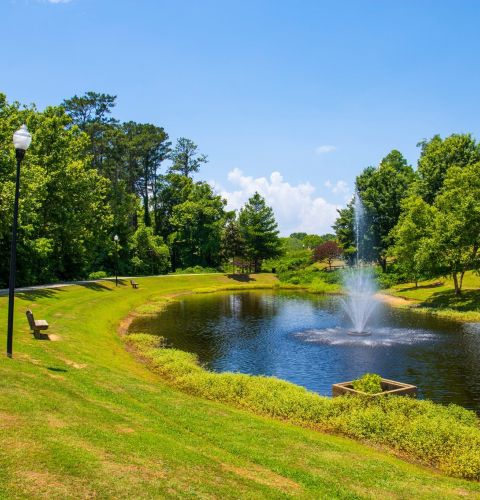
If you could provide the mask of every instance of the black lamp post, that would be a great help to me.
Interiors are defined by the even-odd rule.
[[[115,251],[116,255],[115,264],[115,276],[116,286],[118,286],[118,243],[119,239],[118,235],[116,235],[114,236],[115,246]]]
[[[17,237],[18,215],[19,195],[20,173],[21,163],[31,142],[31,136],[27,129],[26,125],[22,125],[13,135],[13,141],[16,153],[16,179],[13,222],[11,248],[10,266],[9,287],[8,319],[7,334],[7,356],[11,358],[13,349],[13,329],[14,307],[15,280],[16,268],[16,253]]]

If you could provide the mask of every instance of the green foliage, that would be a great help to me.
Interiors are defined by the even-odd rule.
[[[392,242],[391,232],[397,223],[400,216],[402,200],[406,195],[414,179],[414,171],[399,151],[393,150],[381,161],[378,168],[368,167],[356,178],[356,187],[365,209],[366,226],[364,233],[364,242],[362,242],[362,248],[365,254],[360,256],[364,260],[376,260],[382,268],[386,272],[386,259],[388,250]]]
[[[12,132],[22,123],[26,123],[33,137],[32,144],[22,164],[17,260],[17,285],[38,283],[56,279],[69,280],[86,276],[98,253],[98,249],[107,245],[112,218],[110,206],[105,202],[110,183],[91,167],[90,158],[84,154],[89,138],[76,127],[69,127],[71,120],[61,107],[48,107],[42,113],[33,108],[19,109],[18,104],[8,105],[5,96],[0,95],[0,149],[5,152],[0,158],[0,253],[0,283],[6,284],[8,275],[8,261],[13,205],[15,170],[14,152],[11,143]]]
[[[399,269],[405,276],[407,281],[412,281],[417,283],[420,279],[428,274],[428,270],[432,266],[427,266],[425,260],[421,255],[421,250],[429,247],[426,241],[431,235],[431,223],[435,216],[435,209],[418,196],[413,195],[404,199],[402,206],[403,210],[401,215],[397,224],[391,233],[395,244],[390,248],[390,253],[396,257]]]
[[[366,373],[361,377],[353,381],[352,385],[355,390],[369,394],[377,394],[383,391],[381,385],[382,377],[376,374]]]
[[[193,267],[189,267],[182,269],[177,269],[175,270],[175,274],[200,274],[211,273],[215,273],[219,272],[219,270],[215,268],[210,267],[194,266]]]
[[[89,273],[88,278],[88,280],[97,280],[106,278],[108,276],[106,272],[104,271],[97,271]]]
[[[170,173],[179,173],[184,176],[190,176],[193,172],[198,172],[202,164],[207,163],[207,155],[199,154],[197,145],[192,140],[182,137],[177,140],[175,148],[170,154],[170,158],[172,161],[172,165],[170,168]]]
[[[443,187],[436,197],[433,205],[429,205],[419,197],[410,197],[405,201],[403,213],[396,228],[392,232],[396,242],[392,252],[412,279],[417,282],[421,275],[452,275],[456,293],[461,294],[463,276],[467,270],[479,269],[480,263],[478,252],[480,244],[480,210],[478,202],[480,195],[480,163],[462,167],[449,167],[443,182]]]
[[[174,206],[171,213],[170,221],[173,231],[169,238],[175,258],[175,265],[181,267],[188,267],[196,265],[211,267],[219,266],[222,259],[221,251],[222,233],[225,222],[226,214],[224,209],[225,201],[219,196],[215,194],[209,183],[199,182],[193,185],[185,201]]]
[[[170,256],[168,248],[164,243],[162,237],[154,235],[151,227],[140,226],[132,236],[129,242],[129,248],[132,256],[131,261],[132,268],[136,274],[144,275],[151,274],[164,274],[169,270],[170,260]]]
[[[428,141],[424,141],[420,142],[421,152],[418,164],[418,181],[416,187],[416,191],[427,203],[432,204],[440,191],[447,173],[451,167],[458,167],[462,168],[480,162],[480,146],[470,134],[453,134],[443,140],[438,134]]]
[[[346,262],[351,265],[355,260],[357,251],[355,237],[355,224],[354,205],[353,200],[347,204],[346,208],[338,209],[338,216],[333,226],[339,243],[343,251],[343,255]]]
[[[262,260],[276,257],[280,255],[282,251],[281,243],[279,238],[277,226],[272,209],[266,205],[264,198],[257,193],[255,193],[241,210],[239,216],[239,225],[242,236],[245,243],[246,255],[253,263],[255,272],[259,272],[261,267]]]

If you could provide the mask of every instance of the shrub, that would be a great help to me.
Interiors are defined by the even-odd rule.
[[[88,279],[90,280],[94,280],[103,279],[107,277],[107,273],[104,271],[94,271],[96,272],[92,272],[88,275]]]
[[[367,373],[361,377],[353,382],[352,386],[355,390],[363,392],[367,394],[377,394],[382,392],[382,388],[381,383],[382,379],[380,375]]]
[[[197,265],[198,266],[188,267],[184,269],[177,269],[174,274],[196,274],[211,273],[215,273],[219,272],[217,269],[209,267],[204,267]]]
[[[344,435],[389,447],[393,450],[428,465],[436,467],[448,474],[469,479],[480,480],[480,431],[479,420],[473,412],[454,405],[446,406],[406,397],[388,396],[377,398],[348,396],[333,398],[323,397],[304,388],[272,377],[227,373],[212,373],[199,366],[196,355],[175,349],[163,348],[163,340],[153,335],[135,333],[127,336],[127,340],[151,366],[173,385],[189,393],[224,402],[261,414]]]

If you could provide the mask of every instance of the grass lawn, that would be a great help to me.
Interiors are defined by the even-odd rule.
[[[414,283],[404,284],[398,285],[386,291],[387,293],[407,299],[412,303],[409,304],[429,312],[445,317],[466,321],[480,321],[480,276],[471,272],[467,272],[464,278],[462,292],[460,296],[455,296],[453,282],[451,278],[439,278],[432,280],[420,282],[417,289]]]
[[[254,276],[254,281],[243,283],[221,275],[179,276],[159,278],[139,278],[139,290],[106,282],[17,294],[13,360],[0,357],[0,498],[146,498],[159,497],[206,498],[284,498],[297,496],[307,498],[442,498],[480,495],[480,484],[445,477],[425,468],[410,464],[351,440],[304,429],[187,395],[171,388],[129,354],[117,332],[119,323],[131,310],[152,298],[200,289],[204,291],[226,286],[271,286],[275,281],[271,275]],[[30,336],[24,312],[30,306],[38,319],[47,319],[51,326],[49,332],[57,341],[37,341]],[[6,325],[7,297],[0,297],[0,323]],[[2,329],[2,347],[5,343],[5,328]]]

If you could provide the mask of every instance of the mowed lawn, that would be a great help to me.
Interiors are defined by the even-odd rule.
[[[438,278],[420,282],[416,288],[414,283],[401,284],[391,288],[386,292],[407,299],[412,302],[415,307],[419,307],[433,313],[448,317],[465,321],[480,321],[480,275],[470,271],[465,274],[463,282],[462,292],[460,296],[455,295],[453,281],[451,278]]]
[[[109,282],[17,294],[13,359],[0,357],[0,498],[284,498],[418,498],[479,497],[480,484],[445,477],[348,439],[297,427],[187,395],[171,388],[129,354],[117,332],[119,323],[133,309],[151,298],[225,286],[249,286],[223,275],[139,278],[140,289],[134,290],[125,284],[117,288]],[[47,319],[51,326],[49,332],[56,341],[36,341],[29,332],[24,312],[30,306],[38,319]],[[4,350],[7,298],[0,296],[1,346]],[[270,286],[275,282],[272,275],[256,275],[249,283],[255,286]]]

